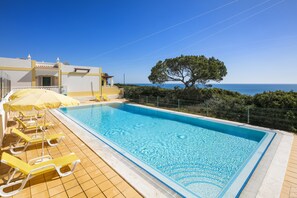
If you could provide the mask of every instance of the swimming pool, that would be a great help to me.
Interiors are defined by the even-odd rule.
[[[234,125],[211,121],[207,119],[163,110],[158,110],[129,104],[117,103],[111,103],[103,105],[94,105],[66,108],[61,108],[60,111],[65,115],[111,146],[116,150],[154,176],[181,195],[187,197],[221,197],[225,195],[232,196],[238,196],[243,187],[273,138],[275,133],[268,131],[261,131]]]

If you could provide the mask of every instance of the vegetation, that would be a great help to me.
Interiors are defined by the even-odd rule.
[[[297,92],[291,92],[278,91],[274,92],[265,92],[261,94],[258,94],[254,96],[253,102],[257,107],[270,108],[278,108],[289,109],[296,108],[297,110]]]
[[[173,58],[167,59],[163,61],[159,61],[151,70],[151,73],[148,78],[153,83],[158,83],[160,84],[169,81],[174,81],[181,82],[185,85],[186,89],[189,88],[195,87],[196,84],[205,84],[211,80],[219,82],[223,79],[223,77],[227,75],[227,70],[223,62],[213,57],[207,59],[204,55],[198,56],[183,56]]]
[[[243,95],[239,93],[215,88],[196,88],[196,84],[205,84],[210,81],[221,81],[227,74],[227,70],[223,62],[213,57],[207,58],[204,56],[179,56],[181,57],[172,58],[160,61],[151,69],[151,73],[148,78],[153,83],[163,83],[169,81],[176,81],[181,82],[185,85],[185,89],[176,88],[171,90],[157,87],[136,86],[126,85],[117,85],[125,89],[125,98],[129,99],[130,101],[159,107],[172,109],[180,111],[193,113],[241,122],[260,126],[297,132],[297,92],[285,92],[281,91],[271,92],[266,92],[252,96]]]
[[[197,89],[193,88],[183,89],[176,88],[171,90],[157,87],[150,87],[130,85],[122,85],[118,84],[119,87],[123,87],[125,90],[125,97],[131,101],[148,105],[158,106],[164,108],[193,113],[241,122],[260,126],[297,132],[297,92],[286,92],[282,91],[270,92],[266,92],[252,96],[245,95],[235,92],[214,88],[205,88]]]

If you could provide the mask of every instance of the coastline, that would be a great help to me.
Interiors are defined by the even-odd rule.
[[[232,91],[238,92],[242,94],[249,95],[253,96],[253,95],[265,92],[274,91],[280,91],[291,92],[289,91],[297,92],[297,84],[227,84],[213,83],[211,88],[217,88]],[[170,84],[160,84],[140,83],[132,83],[128,85],[146,86],[150,86],[163,88],[168,89],[174,89],[175,87],[184,88],[183,84],[174,83]]]

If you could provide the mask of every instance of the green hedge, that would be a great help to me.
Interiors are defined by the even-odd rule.
[[[297,132],[297,92],[291,92],[278,91],[274,92],[266,92],[252,96],[245,95],[235,92],[214,88],[188,89],[186,90],[177,88],[173,89],[167,89],[155,87],[128,85],[116,85],[125,89],[125,98],[134,102],[157,106],[157,97],[159,97],[159,107],[167,108],[204,115],[241,122],[246,123],[248,120],[248,110],[249,112],[249,123],[255,125],[278,129]]]

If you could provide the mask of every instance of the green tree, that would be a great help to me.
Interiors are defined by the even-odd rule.
[[[219,82],[223,79],[223,77],[227,75],[227,71],[226,67],[223,62],[213,57],[209,58],[202,55],[200,56],[182,56],[174,58],[166,59],[164,61],[160,61],[151,69],[151,73],[148,78],[153,83],[159,83],[161,84],[165,82],[170,81],[182,82],[186,88],[194,87],[196,83],[197,84],[202,84],[204,85],[211,80]]]

